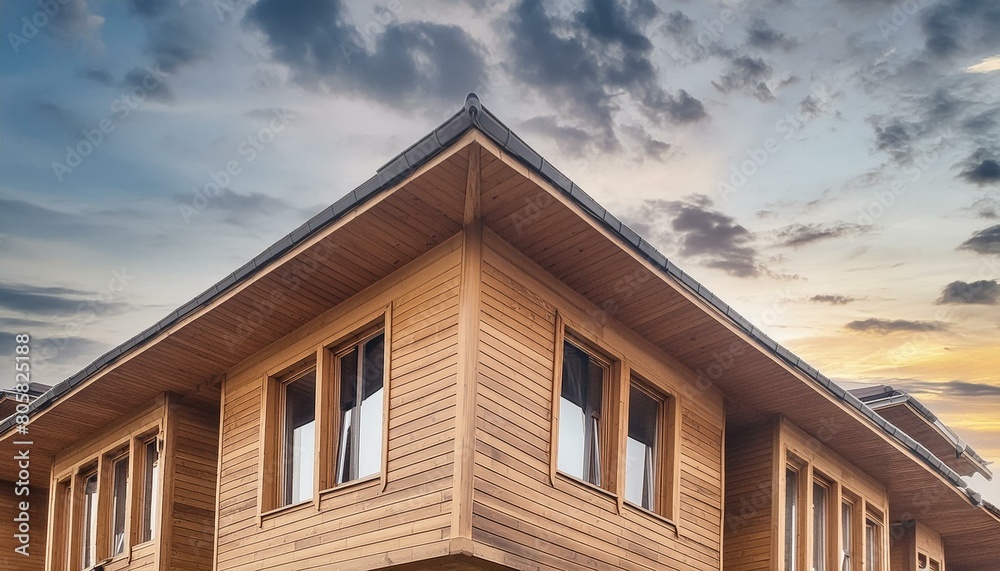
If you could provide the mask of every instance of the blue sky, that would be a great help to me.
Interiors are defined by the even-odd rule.
[[[34,381],[55,383],[167,314],[369,177],[375,169],[460,108],[468,91],[476,91],[486,105],[582,187],[752,320],[831,377],[850,385],[887,383],[915,393],[986,457],[1000,458],[1000,6],[991,0],[690,1],[610,0],[403,2],[184,0],[180,2],[44,0],[0,3],[0,79],[0,354],[11,355],[13,333],[30,332],[39,347]]]

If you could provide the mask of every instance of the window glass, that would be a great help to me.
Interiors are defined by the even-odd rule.
[[[141,529],[143,542],[155,539],[158,515],[158,504],[157,491],[159,487],[160,469],[160,458],[157,439],[153,438],[145,443],[144,447],[143,490],[142,523]]]
[[[111,554],[116,555],[123,553],[125,546],[125,524],[127,500],[127,489],[129,466],[129,460],[128,455],[115,460],[113,467],[112,544]]]
[[[284,385],[285,422],[284,437],[284,462],[283,477],[284,491],[283,504],[293,504],[311,498],[313,494],[315,445],[315,404],[316,378],[315,369]]]
[[[558,470],[596,485],[601,485],[601,452],[600,447],[602,407],[604,384],[609,372],[609,367],[567,341],[564,346],[562,385],[560,402]]]
[[[853,555],[853,535],[852,531],[853,519],[853,504],[846,501],[842,503],[841,516],[841,526],[842,558],[841,571],[851,571],[853,563],[852,559]]]
[[[828,517],[827,513],[828,491],[827,487],[814,481],[813,488],[813,571],[826,571],[827,544],[828,530],[827,525]]]
[[[867,518],[865,529],[865,547],[866,571],[881,571],[881,526],[876,522]]]
[[[96,472],[84,478],[84,493],[82,511],[82,544],[81,561],[83,570],[93,566],[96,562],[97,532],[97,508],[98,478]]]
[[[384,333],[380,333],[348,350],[339,357],[340,427],[337,466],[337,484],[379,473],[381,466],[383,440],[384,358]]]
[[[785,510],[785,554],[785,571],[796,571],[798,567],[797,537],[798,523],[798,472],[790,467],[786,469]]]
[[[655,510],[656,482],[656,461],[657,457],[656,442],[661,413],[661,403],[640,388],[633,385],[630,387],[629,402],[628,433],[626,451],[626,468],[625,499],[649,510]]]

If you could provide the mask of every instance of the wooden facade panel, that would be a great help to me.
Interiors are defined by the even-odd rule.
[[[460,250],[446,244],[381,282],[322,315],[260,355],[241,364],[226,383],[220,493],[219,535],[217,570],[250,569],[300,570],[313,569],[367,569],[447,554],[450,534],[455,448],[454,438],[458,352],[458,296],[460,285]],[[389,306],[389,407],[385,478],[368,479],[321,492],[318,499],[270,513],[260,514],[260,444],[264,379],[288,362],[336,341],[338,335],[351,333],[350,328]]]
[[[772,505],[773,501],[772,476],[774,469],[774,431],[770,423],[730,434],[726,443],[726,509],[724,531],[724,568],[728,571],[762,571],[772,569],[772,541]]]
[[[499,252],[488,248],[484,254],[477,396],[473,518],[475,553],[494,562],[523,569],[720,569],[721,555],[723,417],[720,406],[713,402],[706,406],[683,398],[678,409],[677,492],[680,501],[673,523],[619,502],[614,494],[592,488],[560,474],[550,476],[550,458],[557,309],[578,323],[586,321],[588,307],[538,283],[538,274],[525,270]],[[645,348],[622,341],[629,333],[612,334],[615,354],[637,362],[643,376],[657,376],[656,371],[670,368],[676,375],[675,364],[660,361]],[[680,392],[663,388],[669,394]]]
[[[172,484],[171,504],[172,510],[169,560],[171,569],[197,571],[211,571],[213,563],[218,455],[219,423],[216,412],[177,407],[175,411],[172,475],[169,480]]]
[[[28,496],[15,496],[15,482],[0,481],[0,512],[7,521],[12,521],[11,527],[0,534],[0,567],[6,571],[41,571],[45,570],[46,536],[46,525],[48,506],[48,488],[36,485],[30,486]],[[27,546],[24,550],[27,554],[15,552],[15,549],[24,547],[24,543],[15,537],[20,523],[25,523],[29,526]],[[15,518],[20,519],[20,503],[25,501],[29,502],[28,521],[24,522],[16,522]],[[38,474],[36,478],[41,479],[44,475]]]

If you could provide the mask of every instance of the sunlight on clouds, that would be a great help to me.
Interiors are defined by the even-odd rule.
[[[965,71],[971,73],[989,73],[995,71],[1000,71],[1000,55],[990,57],[986,58],[979,63],[966,68]]]

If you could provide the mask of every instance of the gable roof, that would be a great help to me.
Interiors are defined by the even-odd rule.
[[[712,328],[703,338],[687,332],[671,339],[685,356],[682,362],[692,370],[709,359],[708,338],[719,344],[735,338],[755,346],[759,353],[769,355],[766,375],[758,367],[754,375],[733,370],[733,379],[723,379],[726,390],[755,398],[753,405],[767,401],[767,396],[745,383],[753,376],[777,380],[791,375],[810,387],[809,399],[821,394],[839,407],[823,406],[827,414],[847,413],[858,422],[842,427],[841,438],[850,442],[855,435],[883,437],[867,454],[865,468],[886,474],[887,467],[880,467],[881,457],[894,446],[907,454],[910,462],[921,466],[951,486],[970,504],[981,506],[981,497],[969,488],[959,474],[925,447],[770,337],[671,261],[600,205],[517,136],[470,94],[464,107],[442,125],[378,169],[377,174],[277,242],[261,254],[148,329],[98,359],[73,376],[55,386],[31,405],[32,418],[67,400],[66,396],[141,352],[165,343],[165,339],[233,301],[279,264],[291,264],[289,256],[301,253],[329,238],[327,232],[337,224],[346,223],[386,195],[383,191],[399,192],[433,167],[446,174],[448,164],[459,170],[467,159],[452,151],[473,132],[483,135],[504,168],[560,197],[564,204],[572,207],[569,216],[580,217],[613,239],[617,246],[670,285],[668,290],[652,288],[653,293],[642,299],[651,304],[684,304],[698,308]],[[176,344],[197,363],[224,363],[198,352],[197,338]],[[408,260],[443,240],[437,235],[428,237],[425,249],[416,248]],[[6,440],[14,427],[13,418],[0,422],[0,432]],[[183,370],[183,363],[169,363],[177,369],[177,375],[195,378],[194,372]],[[673,292],[670,300],[654,296],[658,291]],[[444,234],[454,229],[443,219]],[[932,478],[921,480],[922,485],[934,485]],[[425,186],[417,190],[430,193],[435,189]],[[202,386],[192,379],[186,387]],[[290,330],[293,323],[273,335]],[[133,371],[131,379],[144,378]],[[393,263],[386,263],[387,272],[393,269]],[[420,200],[411,193],[406,200]],[[799,415],[798,422],[803,423],[808,419]],[[676,324],[682,330],[690,324]]]

